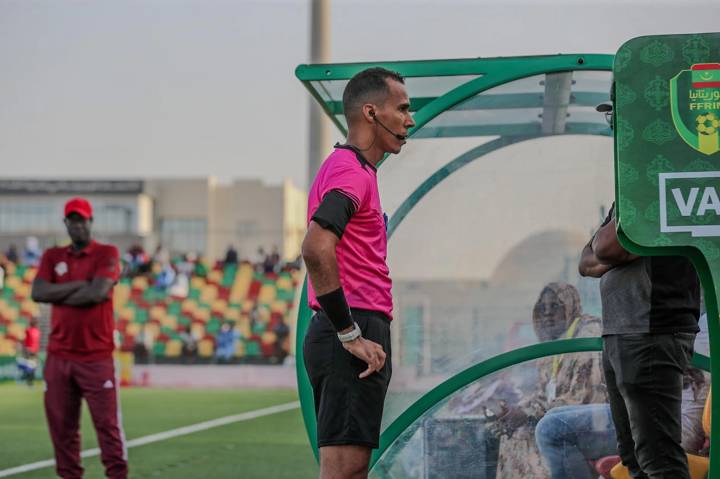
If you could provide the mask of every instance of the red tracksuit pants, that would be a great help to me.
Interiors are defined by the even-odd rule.
[[[52,441],[54,448],[57,474],[64,479],[82,478],[84,469],[81,464],[80,454],[81,450],[80,431],[81,399],[85,397],[92,418],[101,452],[101,460],[105,467],[106,477],[113,479],[126,478],[128,473],[127,456],[124,433],[122,429],[118,389],[113,359],[89,362],[84,362],[68,360],[49,355],[46,361],[44,372],[46,387],[44,399],[46,416]]]

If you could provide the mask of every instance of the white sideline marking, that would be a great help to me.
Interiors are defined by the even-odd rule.
[[[296,401],[289,403],[283,404],[211,420],[150,435],[127,441],[127,448],[139,446],[201,431],[237,422],[247,421],[253,419],[299,408],[301,404]],[[0,477],[4,477],[53,466],[55,465],[55,460],[44,460],[7,469],[0,470]],[[81,457],[89,457],[98,456],[100,452],[99,448],[93,448],[81,452]]]

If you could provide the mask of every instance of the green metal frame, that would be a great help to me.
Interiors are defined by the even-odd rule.
[[[482,92],[509,82],[536,75],[568,71],[589,70],[612,71],[613,55],[561,55],[503,58],[342,64],[338,65],[299,65],[295,73],[343,134],[348,133],[335,115],[342,114],[342,105],[337,101],[326,102],[310,82],[328,80],[347,80],[360,71],[373,66],[379,66],[400,72],[406,78],[435,76],[478,75],[475,79],[466,82],[438,97],[423,97],[411,99],[416,124],[408,136],[423,137],[487,134],[497,134],[500,138],[474,148],[452,160],[424,181],[402,204],[389,222],[389,236],[393,232],[416,204],[433,188],[463,166],[491,152],[512,144],[543,136],[534,124],[530,127],[521,125],[493,126],[495,133],[490,133],[480,125],[463,130],[441,129],[423,131],[423,127],[439,115]],[[549,355],[601,350],[601,338],[579,338],[541,343],[500,354],[463,370],[423,395],[388,426],[381,435],[380,448],[374,452],[370,465],[374,465],[395,440],[423,414],[454,392],[483,377],[505,368]],[[304,284],[297,326],[297,375],[299,392],[306,429],[316,457],[316,423],[312,392],[304,365],[302,344],[312,312],[307,307],[307,288]],[[539,107],[536,99],[520,95],[493,95],[463,104],[462,108],[496,108],[499,102],[509,108]],[[608,130],[593,124],[568,123],[565,134],[608,135]],[[583,92],[575,98],[575,104],[586,105],[595,104],[607,98],[596,93]],[[706,370],[710,370],[710,359],[696,354],[693,364]],[[708,305],[718,311],[713,299]],[[720,354],[713,355],[720,360]],[[720,397],[720,390],[715,396]]]

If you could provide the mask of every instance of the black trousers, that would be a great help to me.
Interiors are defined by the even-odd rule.
[[[681,446],[681,411],[683,376],[693,354],[695,333],[675,333],[671,334],[633,334],[603,336],[603,366],[612,414],[616,429],[619,455],[633,478],[664,479],[690,479],[686,455]]]

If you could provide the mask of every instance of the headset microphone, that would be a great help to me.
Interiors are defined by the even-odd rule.
[[[407,139],[407,135],[402,135],[394,132],[384,125],[376,116],[374,110],[370,110],[369,114],[377,124],[381,126],[386,131],[391,134],[397,139],[401,141],[403,141]]]

